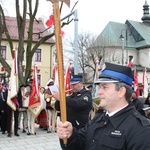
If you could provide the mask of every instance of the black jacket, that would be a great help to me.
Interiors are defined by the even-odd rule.
[[[89,113],[92,108],[92,99],[91,92],[85,88],[83,88],[80,92],[74,93],[71,95],[67,97],[66,98],[67,115],[67,120],[72,123],[73,127],[76,127],[74,128],[79,129],[85,126],[89,119]],[[56,101],[55,107],[57,111],[58,109],[59,111],[59,101]]]
[[[22,98],[21,87],[19,87],[17,95],[18,103],[19,103],[19,107],[22,108],[23,107],[22,104]]]
[[[146,115],[143,109],[144,108],[144,104],[137,98],[133,100],[132,99],[131,104],[132,102],[138,112],[141,112],[139,113],[146,117]]]
[[[105,113],[97,113],[93,120],[87,124],[84,128],[78,131],[74,129],[72,136],[68,139],[66,148],[61,139],[61,145],[64,150],[150,150],[150,141],[149,143],[150,136],[150,121],[139,113],[131,104],[125,108],[120,111],[113,116],[108,118],[105,115]]]
[[[1,110],[6,111],[7,103],[8,90],[2,90],[0,93],[0,110],[3,111]]]

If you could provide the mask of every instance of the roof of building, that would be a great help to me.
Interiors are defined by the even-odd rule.
[[[121,33],[121,30],[125,28],[126,26],[122,23],[114,22],[110,21],[106,26],[99,36],[97,37],[96,41],[98,44],[99,45],[105,46],[110,47],[108,46],[115,47],[119,47],[117,46],[121,47],[122,43],[121,39],[119,38]]]
[[[123,25],[123,23],[114,22],[110,21],[106,26],[99,36],[97,38],[95,42],[100,46],[105,47],[103,46],[110,47],[121,47],[123,41],[119,38],[121,34],[123,38],[124,37],[125,42],[124,43],[124,47],[125,45],[126,49],[133,49],[131,48],[138,49],[148,47],[150,47],[150,35],[149,37],[150,29],[150,19],[149,10],[149,6],[145,0],[145,5],[143,5],[143,17],[141,18],[142,22],[139,22],[131,20],[126,20],[126,21]]]
[[[150,29],[150,25],[144,24],[145,23],[130,20],[126,20],[126,22],[125,24],[116,22],[112,22],[110,21],[98,37],[96,42],[100,44],[98,45],[105,46],[110,47],[108,46],[115,47],[121,47],[122,45],[122,41],[120,38],[121,34],[124,38],[125,41],[126,39],[126,33],[127,35],[127,45],[125,45],[125,47],[130,48],[134,48],[138,49],[144,47],[150,47],[150,35],[149,37]]]
[[[134,38],[135,42],[135,46],[136,48],[149,47],[150,45],[150,35],[149,37],[150,29],[150,24],[146,24],[142,22],[132,21],[133,20],[128,20],[127,19],[126,24],[128,24],[129,28],[133,29],[131,30],[131,34]]]
[[[17,40],[19,39],[18,34],[19,36],[18,32],[17,21],[15,17],[11,17],[5,16],[6,25],[9,32],[10,36],[13,40]],[[46,29],[46,28],[42,22],[43,21],[38,20],[40,21],[36,21],[35,19],[33,27],[33,33],[41,33],[39,34],[33,34],[33,42],[35,42],[39,41],[40,38],[45,36],[49,34],[50,34]],[[26,19],[26,24],[24,38],[25,42],[28,38],[28,34],[29,24],[29,19]],[[51,38],[44,43],[54,43],[54,40]],[[2,37],[3,40],[7,39],[5,34],[3,34]]]

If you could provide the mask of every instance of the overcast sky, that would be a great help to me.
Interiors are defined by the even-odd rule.
[[[78,4],[77,4],[76,8],[78,11],[78,20],[79,18],[78,25],[78,30],[79,32],[84,31],[88,31],[92,33],[99,34],[104,28],[108,23],[110,21],[112,21],[124,23],[127,19],[137,21],[141,21],[141,17],[143,16],[143,6],[145,2],[145,0],[79,0]],[[48,17],[52,12],[51,2],[44,0],[40,0],[38,15],[38,17],[39,17],[43,16]],[[11,1],[6,1],[6,7],[9,13],[7,14],[12,17],[15,13],[15,9],[13,9],[15,5],[15,0],[9,0]],[[69,8],[65,6],[63,9],[63,12],[61,17],[63,17],[68,14],[69,14],[72,7],[77,0],[70,0],[71,4],[71,7]],[[73,21],[70,25],[64,28],[66,35],[66,36],[72,34],[73,36],[74,28],[74,24]],[[147,0],[147,2],[150,6],[150,0]]]
[[[123,23],[127,20],[132,20],[141,22],[141,18],[143,15],[143,5],[145,4],[145,0],[78,0],[78,4],[77,4],[76,8],[78,11],[78,33],[85,32],[92,33],[98,35],[102,32],[106,25],[111,21]],[[37,18],[39,17],[48,18],[51,13],[52,15],[52,6],[51,2],[44,0],[40,0],[39,8],[38,11]],[[15,0],[5,0],[5,6],[8,12],[8,16],[15,16]],[[72,37],[70,38],[74,39],[74,22],[72,22],[72,23],[62,29],[65,33],[65,38]],[[65,5],[64,5],[62,13],[61,18],[69,14],[73,6],[77,0],[70,0],[71,4],[70,8],[69,8]],[[63,45],[64,50],[66,49],[70,49],[70,47],[66,45]],[[150,6],[150,0],[147,0],[147,2]],[[66,58],[65,62],[68,62],[68,58]],[[19,2],[23,1],[25,0],[19,0],[21,1]]]

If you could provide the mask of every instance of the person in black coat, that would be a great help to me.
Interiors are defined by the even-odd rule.
[[[98,92],[100,99],[100,106],[106,111],[98,113],[95,116],[91,121],[87,123],[85,127],[77,131],[72,125],[71,123],[67,121],[63,122],[59,122],[57,130],[58,135],[60,139],[62,149],[67,150],[150,150],[150,141],[149,143],[150,135],[150,121],[146,117],[142,116],[130,102],[132,92],[132,88],[131,88],[133,80],[133,76],[131,68],[124,66],[108,63],[106,63],[106,67],[101,73],[98,80],[95,83],[99,84],[99,88]],[[66,141],[67,138],[67,143],[64,144],[64,140]]]
[[[67,116],[67,120],[71,122],[74,128],[75,127],[77,130],[85,126],[86,124],[89,120],[89,114],[92,108],[92,99],[91,92],[83,86],[82,77],[83,76],[75,75],[71,78],[71,82],[72,94],[66,97]],[[59,110],[59,102],[60,101],[56,101],[55,106],[56,110],[60,111]],[[58,93],[56,94],[57,93],[53,94],[53,96],[56,100],[60,99],[57,96]]]
[[[22,84],[19,88],[18,90],[17,97],[19,105],[19,109],[18,122],[18,128],[20,128],[20,123],[22,122],[22,126],[23,128],[22,132],[25,133],[26,133],[27,121],[27,109],[24,105],[25,102],[24,102],[26,99],[25,95],[25,91],[26,85]],[[22,121],[21,120],[22,118]]]
[[[2,90],[0,92],[0,104],[1,118],[1,126],[2,134],[6,134],[5,133],[7,130],[7,118],[8,114],[7,109],[7,102],[6,104],[7,100],[8,92],[7,88],[3,85],[2,86]]]
[[[150,107],[150,93],[148,93],[148,95],[146,99],[145,100],[145,104],[149,106],[147,107]]]
[[[146,115],[143,109],[144,107],[144,103],[141,102],[138,98],[135,92],[136,91],[133,91],[131,99],[131,102],[135,107],[139,113],[146,117]]]
[[[52,91],[51,93],[50,87],[54,86],[54,81],[51,79],[47,85],[48,89],[47,87],[45,94],[46,92],[47,97],[45,97],[46,104],[46,108],[47,120],[47,133],[55,132],[56,122],[56,116],[55,114],[56,112],[52,106],[52,102],[53,100],[52,95]]]

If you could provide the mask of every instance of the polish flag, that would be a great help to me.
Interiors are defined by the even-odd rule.
[[[54,24],[54,15],[50,15],[48,19],[45,23],[47,27],[52,27]]]
[[[146,67],[143,72],[143,96],[146,98],[148,95],[148,80]]]
[[[135,66],[134,71],[134,86],[133,84],[134,88],[134,92],[135,91],[137,96],[141,95],[140,94],[138,87],[138,74]]]
[[[48,19],[48,21],[47,19],[45,23],[46,27],[51,28],[52,31],[54,28],[54,16],[55,15],[51,14]],[[61,30],[61,34],[63,38],[65,36],[65,32]],[[50,30],[50,32],[51,32],[51,31]]]
[[[17,51],[15,50],[13,50],[14,57],[11,70],[11,74],[9,82],[8,94],[7,103],[14,111],[16,110],[16,106],[20,107],[19,106],[19,104],[17,99],[18,85],[18,71],[17,67],[18,69],[17,64]]]
[[[34,65],[33,76],[32,88],[30,97],[29,102],[29,107],[28,107],[30,110],[35,107],[39,106],[41,104],[40,99],[39,90],[38,86],[37,71],[37,67],[38,66]]]
[[[71,68],[72,62],[69,62],[69,64],[66,70],[65,79],[65,85],[66,95],[69,95],[71,91],[70,84],[71,72]]]

